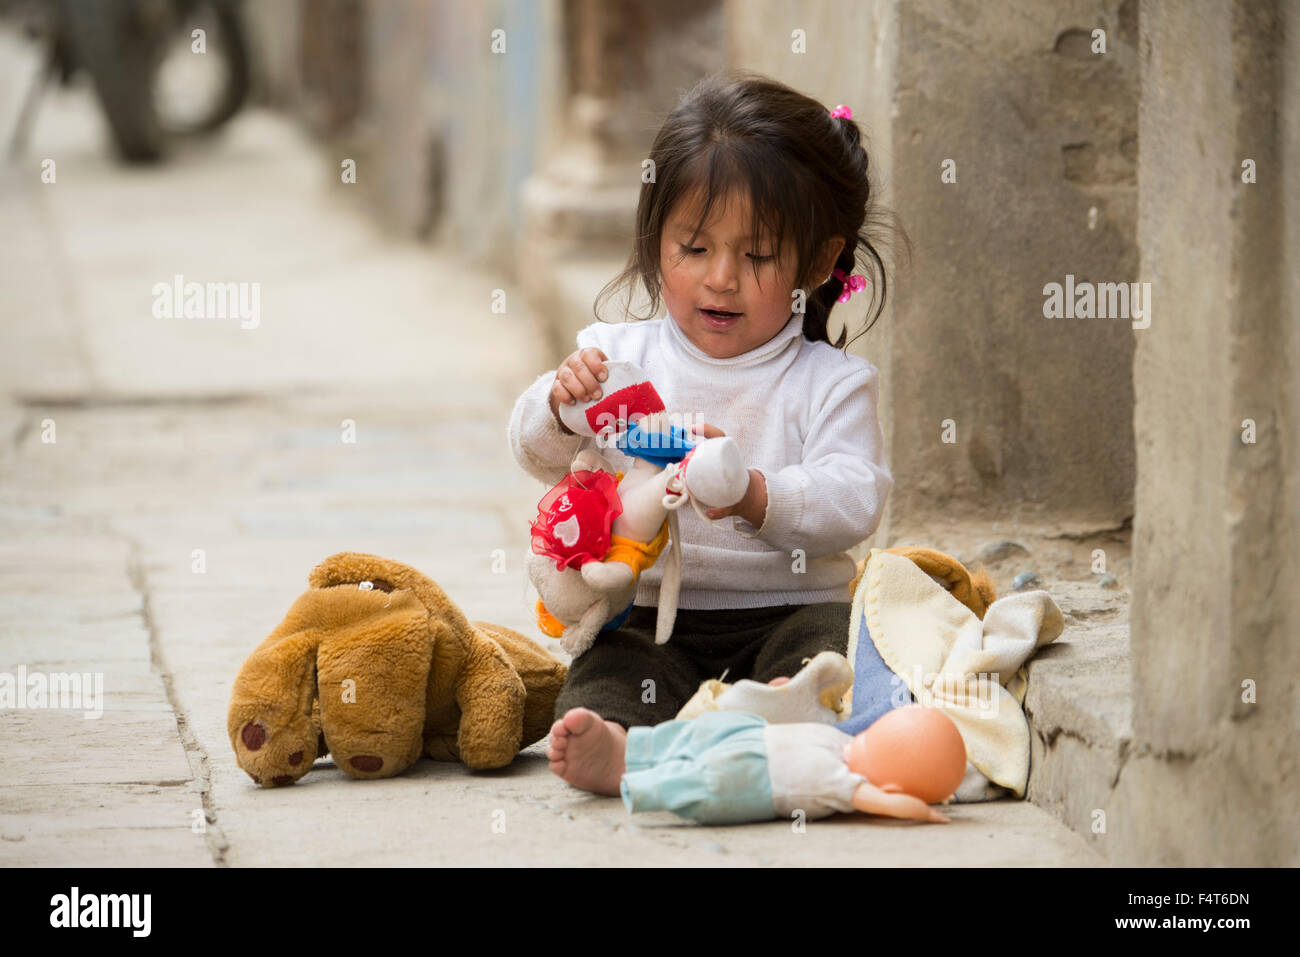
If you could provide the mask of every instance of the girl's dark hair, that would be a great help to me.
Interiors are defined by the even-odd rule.
[[[601,290],[594,306],[598,320],[600,305],[614,293],[640,281],[649,297],[650,315],[631,318],[648,320],[658,312],[661,299],[660,242],[666,219],[679,200],[698,188],[706,197],[695,231],[703,227],[715,202],[735,190],[747,190],[754,213],[753,243],[765,234],[775,242],[775,254],[780,256],[788,237],[797,251],[796,288],[808,289],[803,326],[804,337],[846,349],[845,331],[831,344],[826,323],[844,286],[838,278],[809,275],[819,250],[830,237],[843,236],[846,243],[833,268],[852,274],[861,266],[872,290],[870,318],[860,335],[873,325],[885,306],[888,282],[876,229],[881,220],[893,218],[872,201],[869,162],[856,121],[831,116],[826,106],[775,80],[750,71],[737,70],[714,74],[700,81],[667,117],[651,148],[655,181],[642,184],[637,210],[635,247],[624,270]]]

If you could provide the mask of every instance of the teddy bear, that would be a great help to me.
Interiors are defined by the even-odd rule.
[[[281,622],[244,662],[233,685],[227,727],[239,765],[262,787],[291,784],[311,770],[314,760],[328,752],[347,775],[360,779],[396,776],[424,755],[437,760],[459,760],[473,770],[507,766],[521,749],[545,737],[568,668],[527,637],[503,626],[468,619],[435,582],[410,566],[369,554],[344,552],[328,557],[309,573],[309,589],[297,598]]]
[[[743,498],[750,478],[738,445],[731,437],[695,438],[677,424],[641,368],[632,362],[609,360],[602,398],[560,407],[560,417],[569,431],[622,451],[633,460],[630,473],[618,472],[605,456],[586,448],[574,458],[569,475],[542,497],[532,527],[532,549],[526,560],[527,574],[540,596],[536,611],[540,630],[560,639],[565,650],[575,658],[589,649],[601,632],[618,627],[630,612],[641,571],[653,566],[671,540],[658,605],[655,642],[668,642],[675,620],[681,573],[681,549],[676,510],[688,503],[708,522],[704,509],[731,506]]]

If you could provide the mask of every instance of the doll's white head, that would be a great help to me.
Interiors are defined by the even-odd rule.
[[[560,417],[565,426],[577,435],[594,436],[603,430],[615,427],[620,422],[632,423],[647,415],[665,411],[665,404],[641,367],[629,361],[611,360],[604,363],[608,377],[601,385],[602,395],[600,399],[559,405]]]

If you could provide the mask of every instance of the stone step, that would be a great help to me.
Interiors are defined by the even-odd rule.
[[[1099,854],[1109,858],[1105,813],[1130,747],[1132,710],[1128,602],[1116,596],[1116,608],[1107,608],[1077,583],[1059,583],[1051,590],[1066,616],[1067,629],[1060,639],[1030,662],[1028,689],[1024,705],[1031,730],[1031,764],[1027,797],[1084,837]]]
[[[981,565],[990,573],[1001,597],[1011,592],[1017,577],[1032,571],[1038,578],[1024,587],[1047,589],[1063,613],[1066,628],[1058,639],[1040,650],[1027,664],[1028,684],[1023,707],[1031,730],[1030,765],[1026,799],[1078,833],[1098,855],[1110,857],[1104,814],[1130,746],[1132,705],[1129,636],[1130,595],[1125,585],[1131,573],[1130,528],[1060,531],[999,520],[969,519],[962,521],[945,519],[888,528],[888,545],[923,545],[948,552],[972,570]],[[1101,561],[1108,572],[1095,571]]]

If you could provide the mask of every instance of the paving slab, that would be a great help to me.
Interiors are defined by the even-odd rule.
[[[214,863],[207,839],[207,824],[200,793],[190,785],[60,783],[54,784],[0,787],[0,866],[87,867],[159,866],[176,867],[211,867]]]

